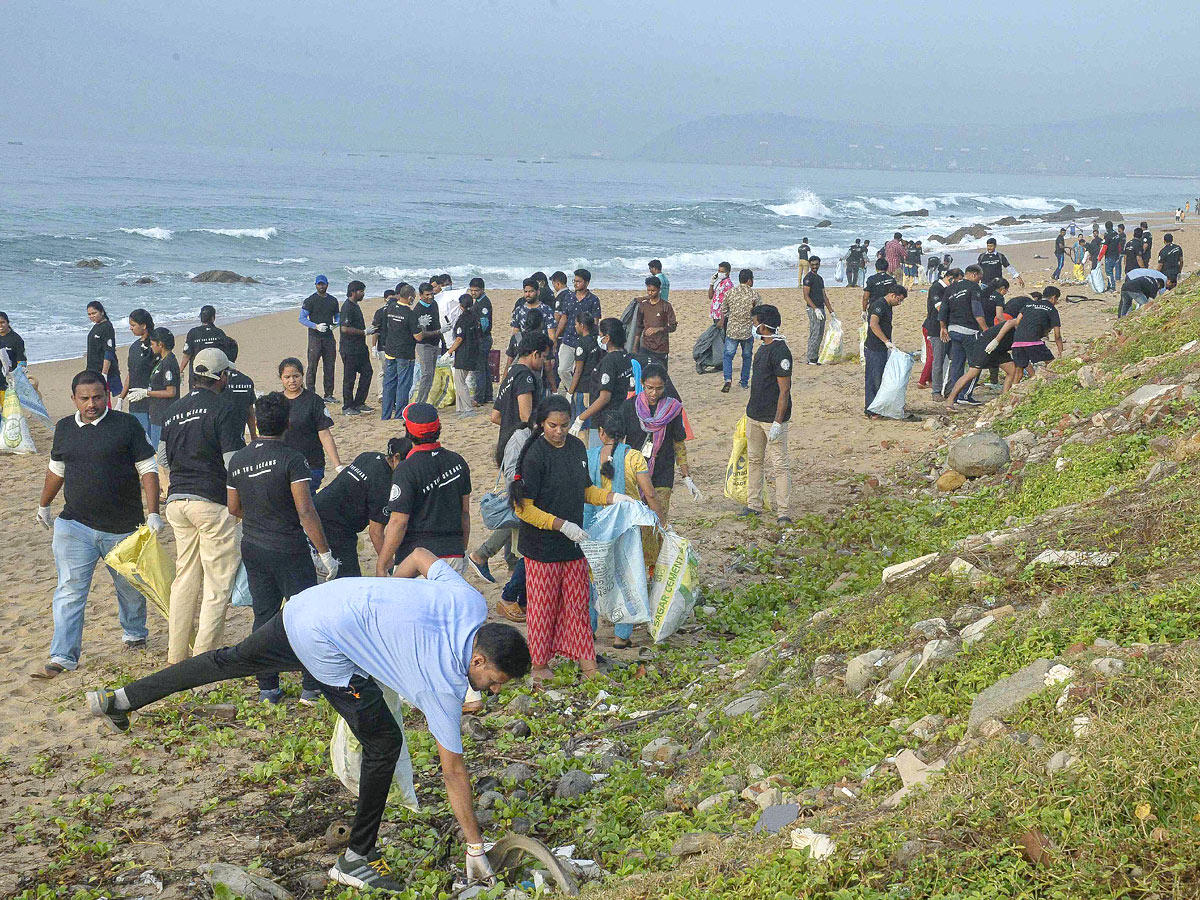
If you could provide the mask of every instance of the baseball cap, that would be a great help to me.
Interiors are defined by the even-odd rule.
[[[315,280],[315,284],[328,284],[328,278],[324,275],[318,275]]]
[[[220,348],[210,347],[201,350],[193,360],[192,366],[194,373],[207,377],[216,378],[233,366],[226,355]]]

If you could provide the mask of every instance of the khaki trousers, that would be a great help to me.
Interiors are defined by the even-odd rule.
[[[779,440],[773,443],[767,441],[767,437],[772,423],[763,423],[747,417],[746,426],[748,464],[748,508],[761,512],[764,487],[764,462],[770,463],[775,483],[775,498],[774,511],[777,517],[788,516],[790,505],[790,470],[787,447],[789,424],[784,422]]]
[[[197,499],[177,499],[166,506],[165,517],[173,529],[177,550],[177,569],[170,596],[168,663],[173,664],[194,655],[221,647],[226,613],[229,606],[234,582],[241,560],[237,521],[223,504]]]

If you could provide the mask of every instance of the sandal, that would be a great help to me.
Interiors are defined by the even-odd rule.
[[[67,671],[66,667],[53,662],[44,665],[44,667],[40,670],[30,673],[30,677],[39,680],[50,680]]]
[[[614,638],[612,645],[613,649],[621,650],[630,649],[633,645],[631,639],[626,639]]]

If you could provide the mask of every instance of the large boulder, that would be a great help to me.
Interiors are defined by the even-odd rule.
[[[995,226],[1012,226],[1020,224],[1020,222],[1017,218],[1010,216],[1006,216],[994,222]]]
[[[899,217],[929,217],[929,210],[925,208],[920,208],[918,209],[895,213],[894,216]]]
[[[832,226],[832,222],[828,219],[822,219],[816,224],[815,228],[824,228]]]
[[[79,259],[73,266],[80,268],[88,268],[97,269],[107,266],[104,262],[97,258],[91,258],[87,259]]]
[[[233,283],[256,284],[260,282],[250,276],[243,276],[228,270],[208,270],[189,279],[194,283],[217,283],[228,284]]]
[[[1000,472],[1008,466],[1011,457],[1007,442],[997,433],[989,431],[970,434],[957,441],[950,450],[947,462],[952,469],[969,478],[973,478]]]
[[[974,239],[985,237],[989,232],[988,228],[981,224],[973,224],[971,225],[958,228],[949,235],[945,237],[938,235],[930,235],[930,241],[937,241],[943,244],[951,245],[959,243],[967,238]]]

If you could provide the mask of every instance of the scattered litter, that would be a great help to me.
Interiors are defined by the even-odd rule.
[[[810,828],[794,829],[791,833],[792,848],[801,850],[808,849],[812,860],[819,861],[826,859],[833,855],[836,849],[835,843],[828,835],[815,832]]]
[[[1030,565],[1037,565],[1041,564],[1064,567],[1078,566],[1089,567],[1106,567],[1112,564],[1117,558],[1117,553],[1104,551],[1080,551],[1046,550],[1034,559]]]
[[[784,803],[770,806],[763,810],[758,820],[753,827],[753,833],[767,832],[769,834],[775,834],[794,822],[799,816],[800,807],[798,803]]]
[[[916,573],[937,559],[939,554],[935,552],[884,568],[882,575],[882,583],[887,584]]]
[[[1048,671],[1044,677],[1044,684],[1048,687],[1070,680],[1074,675],[1074,670],[1062,664],[1056,664]]]

